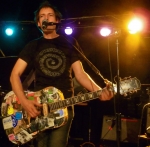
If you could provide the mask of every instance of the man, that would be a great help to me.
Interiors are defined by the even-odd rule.
[[[66,38],[56,33],[56,25],[51,25],[44,28],[42,27],[44,21],[56,23],[59,23],[61,19],[61,15],[57,9],[51,5],[47,1],[43,3],[35,13],[35,20],[37,25],[40,29],[43,35],[41,38],[34,40],[27,44],[20,54],[18,59],[12,71],[10,79],[13,90],[20,101],[22,106],[25,110],[31,117],[36,117],[41,113],[35,107],[41,107],[41,105],[34,101],[29,101],[24,94],[22,83],[20,81],[20,77],[28,65],[32,63],[35,71],[35,91],[40,90],[48,86],[53,86],[57,88],[63,92],[65,98],[69,98],[69,97],[73,96],[73,91],[71,71],[73,70],[75,77],[79,83],[89,91],[95,91],[101,89],[90,77],[84,70],[80,61],[79,54],[71,43],[75,41]],[[69,118],[67,124],[57,129],[47,130],[41,134],[37,141],[37,146],[46,147],[53,147],[55,146],[60,147],[64,147],[66,146],[70,128],[73,117],[73,108],[68,106],[68,110]],[[108,89],[107,87],[103,88],[100,98],[100,100],[110,100],[113,95]]]

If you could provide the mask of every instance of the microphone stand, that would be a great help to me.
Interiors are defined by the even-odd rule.
[[[77,48],[79,47],[77,47],[70,42],[70,40],[68,40],[68,38],[67,38],[63,36],[61,36],[65,38],[63,39],[66,39],[66,41],[70,43],[70,45],[74,47],[80,54],[87,63],[95,73],[101,77],[105,82],[106,80],[102,75],[98,69],[87,59],[83,52],[82,52]]]
[[[117,141],[117,146],[120,147],[121,133],[121,116],[120,109],[119,105],[120,107],[119,103],[120,91],[120,80],[119,76],[120,78],[119,73],[119,49],[118,45],[119,45],[118,39],[116,39],[116,48],[117,62],[117,99],[116,103],[117,101],[116,109],[117,107],[116,112],[116,133],[117,139],[116,137]]]

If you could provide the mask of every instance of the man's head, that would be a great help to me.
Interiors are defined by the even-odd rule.
[[[43,20],[47,20],[49,22],[54,22],[58,23],[60,22],[62,17],[61,13],[57,10],[57,8],[52,5],[47,1],[43,2],[35,12],[35,14],[34,12],[35,16],[34,20],[37,26],[41,28],[41,27]]]

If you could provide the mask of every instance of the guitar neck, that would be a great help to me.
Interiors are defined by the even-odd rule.
[[[70,106],[85,102],[95,99],[99,98],[102,92],[102,90],[98,90],[98,91],[86,93],[87,94],[82,94],[74,97],[68,98],[64,100],[61,100],[57,102],[51,103],[48,104],[50,108],[50,111],[54,111],[55,110],[64,108]]]
[[[90,92],[85,94],[81,94],[77,96],[69,98],[62,100],[60,100],[56,102],[51,103],[47,103],[48,107],[49,105],[49,110],[52,111],[59,110],[57,109],[62,109],[66,107],[74,105],[85,102],[95,99],[99,98],[102,92],[102,89],[94,92]],[[129,92],[131,93],[132,91],[132,93],[140,89],[141,85],[138,79],[136,78],[131,78],[127,79],[127,78],[123,80],[120,80],[119,86],[120,88],[119,87],[119,92],[121,95],[125,95]],[[118,93],[117,92],[117,86],[116,84],[112,84],[111,88],[114,94]]]

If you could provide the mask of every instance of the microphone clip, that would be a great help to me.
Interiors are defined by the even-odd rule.
[[[57,25],[60,23],[52,22],[48,22],[47,20],[43,20],[42,24],[42,28],[45,29],[48,27],[46,26],[50,26]]]

